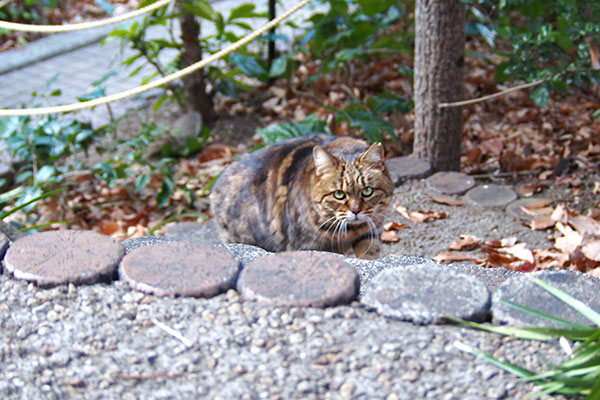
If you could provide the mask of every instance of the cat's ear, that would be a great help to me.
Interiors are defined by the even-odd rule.
[[[384,158],[383,147],[381,143],[374,143],[359,157],[359,162],[364,164],[379,165],[383,165]]]
[[[313,149],[313,157],[315,168],[315,172],[317,176],[321,176],[328,170],[336,166],[336,161],[326,150],[321,147],[317,145]]]

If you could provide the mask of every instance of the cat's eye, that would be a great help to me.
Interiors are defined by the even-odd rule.
[[[363,189],[361,193],[362,193],[363,197],[368,197],[372,195],[373,193],[373,188],[369,187],[367,187]]]
[[[333,194],[334,198],[338,200],[342,200],[345,199],[346,196],[344,192],[340,190],[336,190]]]

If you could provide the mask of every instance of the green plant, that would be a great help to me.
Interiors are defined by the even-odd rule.
[[[557,366],[551,366],[550,370],[537,374],[514,364],[503,362],[462,343],[456,343],[458,348],[485,359],[497,366],[524,379],[533,382],[545,388],[539,395],[556,393],[570,395],[585,395],[588,400],[600,398],[600,314],[588,306],[562,291],[540,280],[534,280],[537,284],[574,309],[589,320],[595,327],[581,325],[510,302],[504,302],[510,306],[563,325],[567,328],[546,328],[538,327],[520,328],[479,324],[448,317],[449,321],[475,328],[505,335],[513,335],[522,339],[549,340],[564,338],[581,342],[568,360]]]
[[[0,118],[0,138],[5,141],[7,150],[18,160],[15,181],[19,188],[16,205],[29,204],[24,211],[30,211],[33,207],[31,200],[40,196],[45,192],[53,189],[63,181],[62,175],[71,169],[81,167],[80,163],[72,164],[66,164],[62,163],[66,158],[80,151],[87,153],[96,136],[105,133],[103,129],[93,130],[90,125],[73,118],[62,118],[55,114],[51,114],[37,118],[33,118],[29,116]],[[33,93],[30,104],[35,105],[39,101],[49,96],[56,96],[60,94],[60,90],[53,90],[49,95]],[[52,84],[53,79],[47,82],[47,88]]]
[[[408,2],[399,2],[395,0],[323,0],[316,3],[327,3],[329,7],[326,12],[319,12],[312,15],[308,20],[311,24],[307,32],[301,40],[301,44],[306,45],[313,58],[322,62],[323,71],[328,72],[337,68],[344,67],[350,61],[357,58],[363,59],[372,54],[380,54],[401,52],[412,53],[412,32],[408,30],[390,30],[390,26],[401,18],[407,16]]]
[[[532,91],[531,97],[539,106],[546,106],[550,90],[565,91],[569,85],[598,82],[600,74],[590,66],[590,41],[595,43],[600,33],[600,26],[596,23],[600,17],[600,3],[580,0],[524,0],[510,1],[468,0],[472,17],[467,26],[467,32],[473,34],[481,34],[486,41],[504,60],[495,67],[496,80],[500,83],[510,80],[516,81],[521,80],[530,82],[542,79],[546,81],[543,85]]]
[[[181,68],[184,45],[180,38],[175,37],[174,25],[181,16],[176,8],[170,9],[165,7],[154,12],[139,21],[131,23],[128,27],[115,29],[104,41],[120,39],[122,46],[130,46],[136,53],[124,61],[123,65],[133,65],[137,60],[142,59],[154,67],[154,72],[142,78],[142,83],[146,83],[158,75],[165,76]],[[203,34],[198,39],[204,54],[213,54],[223,48],[225,44],[234,42],[253,29],[245,20],[256,17],[266,17],[265,13],[256,13],[254,4],[244,3],[230,10],[228,15],[215,11],[207,0],[197,0],[182,2],[183,9],[197,17],[201,25],[210,24],[214,33],[210,35]],[[229,56],[229,62],[234,68],[223,67],[222,65],[210,65],[205,68],[205,78],[213,89],[209,94],[219,91],[229,95],[235,95],[240,90],[246,90],[250,87],[234,77],[241,72],[249,76],[265,80],[269,74],[260,58],[258,53],[253,53],[246,49],[241,49]],[[183,107],[185,102],[182,84],[175,83],[168,86],[169,91],[159,98],[155,104],[156,109],[166,100],[170,99],[177,102]],[[167,38],[151,38],[148,29],[158,25],[166,26],[169,34]],[[132,76],[138,74],[144,63],[140,63],[130,74]],[[153,0],[147,0],[138,5],[142,7],[151,4]],[[167,62],[161,61],[168,58]]]

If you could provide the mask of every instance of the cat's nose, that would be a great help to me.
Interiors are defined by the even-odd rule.
[[[357,201],[356,203],[351,203],[350,206],[350,211],[355,214],[358,214],[360,211],[360,205]]]

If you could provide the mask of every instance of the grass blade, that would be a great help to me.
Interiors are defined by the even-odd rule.
[[[537,284],[550,293],[568,305],[573,308],[592,322],[600,328],[600,313],[595,311],[584,303],[569,295],[561,290],[550,285],[544,282],[539,279],[535,279],[536,284]]]
[[[565,320],[552,314],[548,314],[544,312],[506,300],[500,300],[500,302],[511,307],[524,312],[540,317],[559,323],[572,328],[576,328],[580,329],[585,328],[590,328],[586,326]]]

